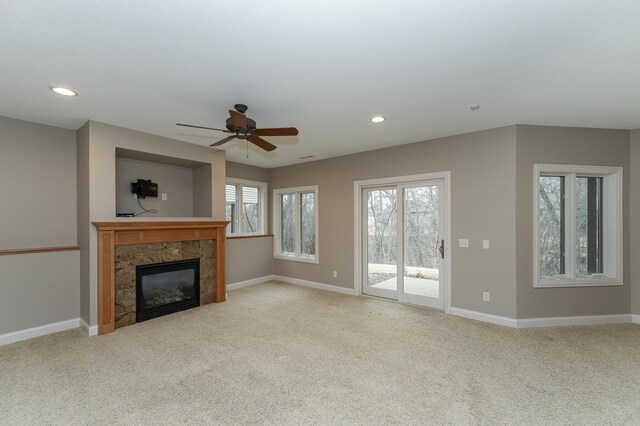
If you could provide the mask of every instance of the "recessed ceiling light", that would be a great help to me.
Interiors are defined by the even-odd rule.
[[[77,93],[67,88],[61,87],[51,87],[50,89],[55,93],[64,96],[70,97],[74,97],[78,95]]]
[[[379,116],[375,116],[371,118],[370,121],[374,123],[379,123],[385,121],[385,117]]]
[[[470,105],[470,109],[476,111],[474,110],[478,110],[480,109],[480,105],[478,104],[472,104],[474,105]]]

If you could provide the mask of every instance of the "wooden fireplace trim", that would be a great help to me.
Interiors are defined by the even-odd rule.
[[[215,240],[215,275],[216,279],[214,295],[214,302],[218,303],[226,301],[226,233],[227,221],[186,221],[164,222],[145,221],[135,222],[92,222],[98,231],[98,335],[109,334],[115,330],[115,246],[120,245],[201,240]]]

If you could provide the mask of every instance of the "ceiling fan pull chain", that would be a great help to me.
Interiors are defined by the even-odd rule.
[[[248,146],[249,141],[247,139],[246,146],[246,158],[249,158],[249,149],[248,151],[249,144]]]

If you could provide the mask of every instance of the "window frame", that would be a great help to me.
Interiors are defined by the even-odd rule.
[[[274,189],[272,202],[273,206],[273,257],[277,259],[319,264],[319,206],[318,185],[310,186]],[[301,199],[300,194],[314,192],[315,236],[315,255],[305,255],[301,253],[301,213],[300,215]],[[282,235],[281,224],[282,218],[281,213],[281,196],[286,194],[295,194],[294,217],[295,225],[295,254],[282,253],[281,249],[281,239]]]
[[[550,164],[534,164],[533,195],[533,283],[535,288],[609,286],[619,286],[623,284],[623,167]],[[586,276],[578,276],[577,271],[576,248],[576,190],[575,185],[577,177],[602,177],[602,204],[603,266],[603,273]],[[539,259],[540,181],[540,176],[564,176],[564,186],[565,196],[563,205],[565,214],[563,228],[565,274],[550,278],[541,277],[539,269]]]
[[[226,197],[226,185],[236,185],[236,204],[235,209],[237,213],[237,227],[236,232],[225,234],[229,237],[246,236],[257,236],[266,235],[267,226],[266,222],[267,218],[267,194],[268,184],[264,182],[243,179],[231,178],[227,178],[225,184],[225,195]],[[243,217],[244,213],[242,208],[243,200],[243,186],[256,187],[259,189],[259,197],[260,207],[259,212],[260,228],[258,232],[245,232],[244,227],[244,222]],[[225,198],[225,210],[227,205],[228,205]]]

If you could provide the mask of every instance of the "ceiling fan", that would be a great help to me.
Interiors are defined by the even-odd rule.
[[[233,110],[229,110],[230,117],[226,121],[226,130],[222,129],[179,123],[175,123],[179,126],[203,129],[220,131],[234,134],[225,138],[210,145],[211,146],[220,146],[234,139],[246,140],[266,151],[272,151],[276,149],[276,146],[261,138],[261,136],[294,136],[298,135],[298,131],[295,127],[275,128],[264,128],[260,129],[256,128],[256,122],[245,115],[248,107],[242,104],[235,104]]]

